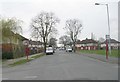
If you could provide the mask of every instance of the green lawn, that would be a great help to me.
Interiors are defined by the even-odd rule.
[[[84,53],[95,54],[102,55],[106,55],[106,51],[104,50],[79,50],[79,52]],[[112,54],[108,56],[114,57],[118,57],[118,50],[112,50],[111,53]],[[108,53],[109,53],[109,52],[108,51]],[[120,58],[120,55],[119,56]]]

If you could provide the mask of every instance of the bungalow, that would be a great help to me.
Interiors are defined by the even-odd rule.
[[[115,40],[116,39],[110,39],[111,47],[111,49],[118,49],[120,45],[120,42]],[[106,42],[105,40],[102,44],[101,42],[101,48],[106,48]]]
[[[98,42],[92,39],[88,39],[86,38],[85,40],[79,41],[76,42],[76,47],[77,49],[86,50],[96,50],[98,47]]]

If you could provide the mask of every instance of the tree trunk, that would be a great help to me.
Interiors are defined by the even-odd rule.
[[[46,53],[46,44],[45,37],[43,37],[44,47],[44,53]]]
[[[76,52],[75,43],[74,41],[73,46],[73,51]]]
[[[44,43],[44,53],[46,53],[46,43]]]
[[[66,49],[66,45],[64,43],[64,51]]]

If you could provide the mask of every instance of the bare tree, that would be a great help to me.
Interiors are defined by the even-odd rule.
[[[69,36],[65,35],[61,36],[59,39],[59,43],[64,45],[64,49],[66,45],[71,43],[71,38]]]
[[[53,14],[55,13],[44,12],[42,12],[36,16],[32,21],[31,25],[33,36],[35,34],[37,36],[42,38],[43,40],[44,48],[44,52],[46,52],[46,46],[48,42],[48,38],[49,34],[54,32],[56,24],[59,23],[59,19]]]
[[[105,41],[105,39],[101,37],[100,37],[98,41],[101,43]]]
[[[76,19],[71,19],[66,21],[66,25],[65,28],[72,41],[73,45],[73,47],[74,53],[76,51],[75,48],[75,44],[77,40],[77,36],[81,33],[82,27],[82,25],[80,21]]]
[[[56,43],[57,39],[55,38],[50,38],[49,42],[49,46],[50,45],[54,47],[57,47],[57,41]]]
[[[56,38],[58,34],[58,31],[55,27],[52,32],[49,34],[48,39],[50,40],[52,38]]]

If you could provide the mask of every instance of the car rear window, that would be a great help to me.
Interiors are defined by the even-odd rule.
[[[48,47],[47,50],[53,50],[52,47]]]

